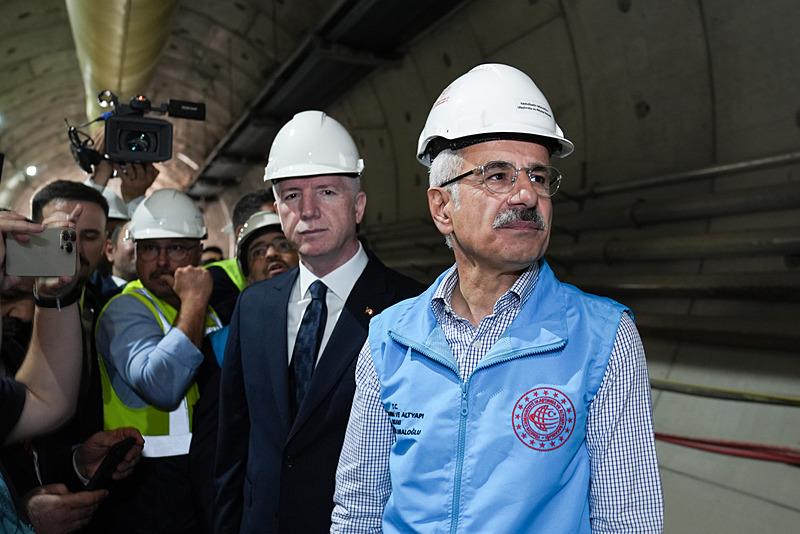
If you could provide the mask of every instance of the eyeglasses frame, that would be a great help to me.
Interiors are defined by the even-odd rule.
[[[490,186],[486,185],[486,176],[482,178],[480,184],[485,186],[487,190],[495,194],[506,194],[514,189],[514,186],[518,178],[519,172],[524,170],[532,184],[531,173],[534,169],[541,168],[553,169],[558,174],[555,183],[555,190],[550,194],[540,194],[547,198],[552,198],[558,192],[563,175],[557,168],[547,165],[537,165],[533,167],[517,167],[509,161],[495,160],[484,163],[476,167],[453,178],[449,179],[437,186],[443,188],[452,184],[468,176],[473,175],[484,174],[486,167],[494,163],[501,163],[510,165],[515,171],[512,177],[512,186],[510,190],[506,192],[499,192],[492,190]]]

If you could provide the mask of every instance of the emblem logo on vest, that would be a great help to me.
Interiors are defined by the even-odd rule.
[[[570,437],[575,427],[575,413],[574,406],[570,399],[558,389],[547,387],[540,387],[531,390],[522,395],[515,404],[512,415],[512,426],[517,437],[523,444],[532,449],[545,452],[557,449],[563,445]]]

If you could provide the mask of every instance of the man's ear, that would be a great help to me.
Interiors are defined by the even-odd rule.
[[[366,193],[360,190],[356,195],[354,205],[355,203],[355,211],[356,223],[360,224],[364,216],[367,199]]]
[[[438,230],[443,235],[448,235],[452,233],[452,220],[450,214],[452,207],[451,196],[449,192],[445,189],[437,187],[430,187],[427,192],[429,208],[432,219]]]
[[[107,260],[108,261],[113,264],[114,260],[114,244],[111,239],[107,238],[105,241],[104,250],[104,255]]]

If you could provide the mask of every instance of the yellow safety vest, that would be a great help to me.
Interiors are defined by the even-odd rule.
[[[149,405],[139,408],[130,407],[118,397],[108,376],[103,356],[98,355],[103,401],[104,429],[109,430],[125,426],[135,427],[141,432],[145,440],[143,455],[147,457],[161,457],[188,454],[191,438],[191,424],[193,408],[199,397],[199,390],[196,383],[192,383],[178,407],[170,412]],[[177,310],[148,291],[138,279],[127,284],[120,295],[130,295],[136,298],[150,310],[166,335],[177,317]],[[213,309],[209,307],[206,319],[206,334],[221,328],[221,323]],[[98,321],[109,305],[117,296],[109,301],[98,316]]]
[[[240,292],[244,290],[247,284],[246,279],[241,271],[236,258],[230,258],[211,263],[205,266],[207,268],[214,267],[218,267],[222,268],[234,284],[236,285]]]

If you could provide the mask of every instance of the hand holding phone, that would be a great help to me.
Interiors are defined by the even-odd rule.
[[[0,209],[0,265],[5,266],[6,250],[6,242],[16,240],[24,242],[28,240],[31,234],[37,234],[43,232],[43,225],[32,222],[22,215],[13,211],[9,210]],[[9,282],[4,276],[4,268],[0,273],[0,287],[5,288]]]
[[[14,239],[6,241],[6,255],[5,270],[6,274],[17,276],[33,276],[42,277],[71,276],[76,273],[78,257],[75,229],[70,228],[48,228],[38,234],[31,234],[25,242]]]
[[[111,447],[92,477],[86,486],[86,491],[92,491],[98,489],[108,489],[113,480],[113,475],[120,463],[124,460],[127,453],[136,443],[136,439],[131,436],[116,443]]]

